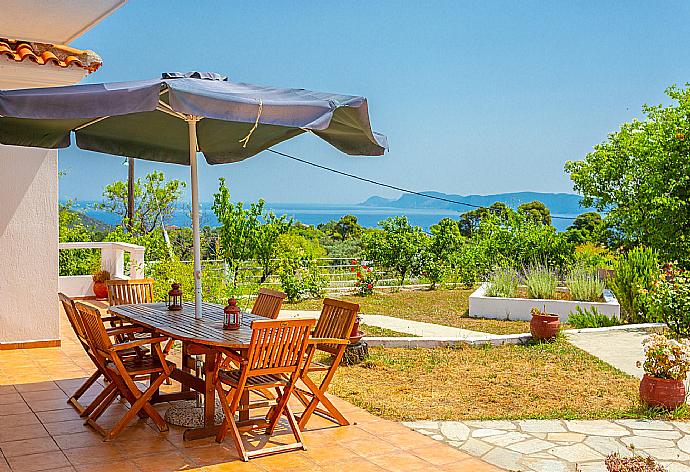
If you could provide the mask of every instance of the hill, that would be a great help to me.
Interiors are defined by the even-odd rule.
[[[581,197],[575,194],[561,193],[519,192],[483,195],[465,195],[447,194],[431,191],[421,193],[449,199],[472,205],[489,206],[499,200],[515,210],[519,205],[536,200],[543,202],[554,214],[577,214],[587,211],[593,211],[593,209],[580,206]],[[388,199],[374,195],[360,204],[366,206],[375,207],[425,209],[438,209],[464,211],[471,209],[462,205],[431,199],[412,194],[405,194],[397,199]]]

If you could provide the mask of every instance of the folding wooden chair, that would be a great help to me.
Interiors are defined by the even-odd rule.
[[[275,319],[278,317],[282,304],[282,303],[286,296],[285,292],[263,288],[261,288],[252,308],[251,313],[271,319]]]
[[[300,379],[306,386],[308,390],[297,388],[294,395],[305,405],[305,410],[299,417],[299,427],[303,430],[314,412],[323,417],[342,426],[349,425],[349,421],[344,417],[326,396],[327,389],[342,359],[346,348],[350,343],[349,338],[359,310],[359,305],[338,300],[325,298],[322,311],[310,340],[305,363]],[[313,358],[316,351],[322,351],[332,355],[332,361],[330,365],[322,364],[314,361]],[[311,372],[327,372],[319,386],[308,376]],[[320,402],[326,409],[318,408]]]
[[[161,343],[167,341],[167,337],[153,335],[113,345],[98,311],[87,305],[78,302],[76,306],[86,333],[88,342],[92,355],[103,374],[110,382],[106,389],[107,395],[94,411],[90,413],[86,422],[104,436],[104,440],[114,439],[136,415],[150,417],[161,431],[167,431],[169,426],[150,403],[151,399],[161,385],[169,376],[175,368],[175,364],[166,360],[161,347]],[[105,430],[97,423],[98,419],[119,394],[130,403],[130,408],[110,430]],[[121,352],[144,345],[151,345],[151,355],[144,357],[124,357]],[[148,387],[142,392],[136,382],[148,378],[150,382]]]
[[[103,374],[89,347],[86,333],[75,304],[73,300],[62,293],[57,294],[71,326],[77,338],[85,352],[93,362],[96,369],[92,375],[69,397],[68,402],[83,416],[89,415],[107,395],[102,392],[86,407],[80,404],[79,400],[89,388],[91,388]],[[111,328],[107,330],[109,336],[122,335],[134,332],[144,331],[140,328],[135,328],[130,325],[116,328]],[[141,350],[130,349],[121,352],[123,356],[138,356],[146,354]],[[102,318],[103,321],[110,321],[115,320],[115,317]]]
[[[239,454],[245,462],[254,457],[301,449],[306,450],[298,424],[288,404],[289,400],[299,376],[301,367],[306,351],[309,334],[314,324],[314,319],[292,319],[290,320],[253,321],[250,347],[245,358],[229,351],[221,350],[227,356],[223,361],[214,381],[225,415],[225,419],[216,437],[216,441],[221,442],[229,431]],[[239,431],[262,429],[269,435],[273,434],[282,414],[286,416],[292,433],[297,442],[253,451],[246,451]],[[250,420],[247,425],[238,425],[235,419],[235,413],[240,409],[244,411],[267,406],[271,403],[264,400],[246,405],[239,405],[244,395],[247,399],[251,390],[275,388],[277,398],[265,418]],[[225,370],[233,363],[240,365],[239,369]],[[224,391],[224,386],[229,387],[228,391]]]
[[[153,291],[154,279],[149,278],[141,279],[109,280],[105,282],[108,289],[108,301],[110,305],[134,304],[143,303],[151,303],[154,301],[153,296]]]

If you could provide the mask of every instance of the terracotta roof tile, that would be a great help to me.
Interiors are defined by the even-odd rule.
[[[72,66],[84,69],[89,73],[96,71],[102,64],[102,60],[95,52],[88,50],[81,50],[62,45],[55,45],[49,44],[6,39],[0,37],[0,57],[4,56],[11,60],[18,62],[28,60],[39,65],[43,65],[52,64],[63,68],[72,67]]]

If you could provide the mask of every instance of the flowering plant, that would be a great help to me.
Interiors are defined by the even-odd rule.
[[[359,296],[365,296],[373,294],[374,287],[378,279],[378,278],[372,267],[365,261],[359,261],[354,258],[351,262],[352,265],[350,270],[357,273],[356,274],[357,279],[354,284]]]
[[[642,366],[646,374],[657,378],[675,380],[684,380],[690,370],[690,341],[686,340],[678,341],[659,334],[653,334],[643,341],[645,360],[643,364],[638,360],[637,365],[638,367]]]
[[[642,290],[649,303],[651,310],[657,319],[664,321],[675,335],[685,338],[690,337],[690,278],[684,270],[677,267],[673,262],[665,265],[658,277],[654,282],[652,287],[649,291]]]

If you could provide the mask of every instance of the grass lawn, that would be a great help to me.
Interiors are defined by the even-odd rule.
[[[436,420],[549,418],[573,419],[638,417],[650,414],[638,404],[639,380],[623,373],[559,338],[555,343],[518,346],[508,345],[497,347],[466,347],[442,349],[410,349],[370,348],[371,358],[358,366],[340,367],[328,391],[383,418],[400,421],[431,419]]]
[[[385,328],[374,326],[361,324],[360,326],[360,330],[364,331],[368,336],[373,337],[415,337],[414,335],[403,333]]]
[[[383,315],[416,321],[426,322],[484,332],[496,334],[512,334],[529,332],[529,323],[524,321],[509,321],[471,318],[467,316],[469,305],[469,297],[473,290],[459,289],[449,290],[442,289],[436,290],[406,291],[379,293],[366,297],[350,295],[337,297],[360,305],[361,313]],[[295,304],[284,303],[283,309],[321,310],[322,299],[309,299]]]

